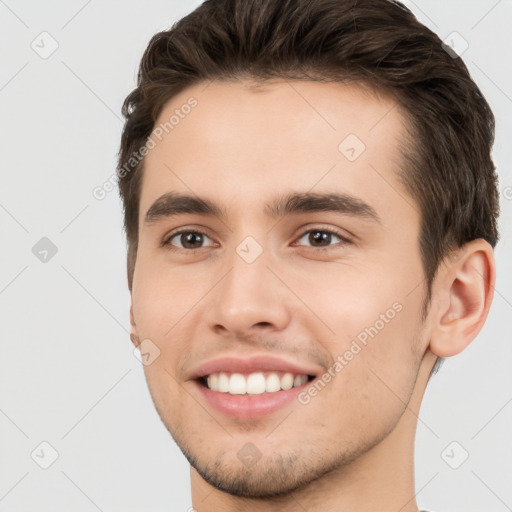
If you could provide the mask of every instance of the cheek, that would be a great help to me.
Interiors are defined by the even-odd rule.
[[[139,336],[157,340],[167,344],[169,339],[174,333],[180,321],[192,312],[193,315],[194,306],[204,293],[204,282],[201,277],[194,274],[190,275],[184,267],[174,269],[170,269],[169,266],[145,264],[141,261],[133,282],[132,299],[135,318],[139,332]]]
[[[151,364],[143,366],[148,386],[157,409],[167,417],[177,415],[183,398],[180,388],[180,365],[190,343],[190,334],[184,331],[184,326],[197,322],[195,305],[204,292],[198,285],[198,276],[184,279],[183,274],[178,271],[172,272],[165,272],[153,265],[141,266],[134,279],[132,294],[133,310],[140,341],[148,339],[158,347],[158,355]]]
[[[354,404],[353,414],[374,416],[372,409],[382,411],[382,416],[391,418],[404,408],[402,401],[407,401],[414,385],[421,348],[417,339],[422,301],[421,287],[413,294],[406,274],[381,272],[363,274],[337,269],[337,274],[325,275],[316,282],[327,284],[313,288],[306,286],[300,287],[298,292],[306,304],[313,304],[315,316],[307,315],[309,328],[316,324],[315,330],[317,339],[331,356],[333,362],[332,371],[335,375],[329,385],[339,403]]]
[[[413,392],[417,370],[416,361],[408,345],[411,341],[411,333],[404,337],[406,329],[403,323],[407,323],[406,319],[400,316],[402,311],[392,321],[377,334],[373,335],[369,334],[365,345],[355,337],[351,337],[331,348],[331,355],[339,364],[331,367],[334,374],[324,391],[319,392],[316,406],[313,403],[307,418],[312,429],[318,421],[318,415],[323,411],[329,411],[328,415],[323,416],[323,423],[331,426],[325,430],[327,443],[333,436],[349,444],[358,439],[368,440],[381,438],[383,434],[391,431],[402,416]]]

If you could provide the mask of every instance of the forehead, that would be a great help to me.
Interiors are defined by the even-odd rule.
[[[386,208],[385,202],[400,199],[409,210],[413,203],[397,178],[397,172],[403,162],[399,148],[407,132],[404,119],[395,101],[391,98],[354,84],[280,80],[256,86],[249,81],[199,83],[186,89],[171,99],[162,109],[151,136],[154,146],[145,157],[139,220],[154,200],[166,192],[174,190],[205,196],[216,195],[222,201],[236,203],[241,207],[278,191],[307,190],[324,191],[334,189],[373,200],[377,208]]]

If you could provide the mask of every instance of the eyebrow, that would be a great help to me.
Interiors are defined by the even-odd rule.
[[[369,220],[381,224],[381,220],[375,209],[359,198],[345,193],[316,193],[304,192],[278,196],[264,206],[264,213],[272,219],[281,218],[288,215],[313,212],[334,212]],[[226,220],[228,216],[226,210],[209,199],[176,192],[169,192],[156,199],[147,212],[144,219],[144,225],[151,225],[163,219],[184,214],[193,214],[216,217]]]

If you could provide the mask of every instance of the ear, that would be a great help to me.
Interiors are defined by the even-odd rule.
[[[440,267],[435,291],[438,305],[433,320],[429,349],[439,357],[449,357],[457,354],[464,350],[479,333],[488,315],[494,292],[496,270],[493,250],[489,243],[482,239],[478,239],[469,242],[447,257]]]
[[[133,310],[133,302],[130,306],[130,338],[132,342],[135,347],[138,347],[140,343],[140,338],[139,340],[138,332],[134,317]]]

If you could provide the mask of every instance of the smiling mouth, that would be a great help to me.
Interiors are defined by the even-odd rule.
[[[315,375],[297,374],[286,372],[269,371],[271,372],[255,372],[248,374],[224,372],[218,372],[203,376],[197,379],[201,385],[213,391],[234,395],[254,395],[269,394],[288,390],[292,388],[301,386],[314,379]]]

